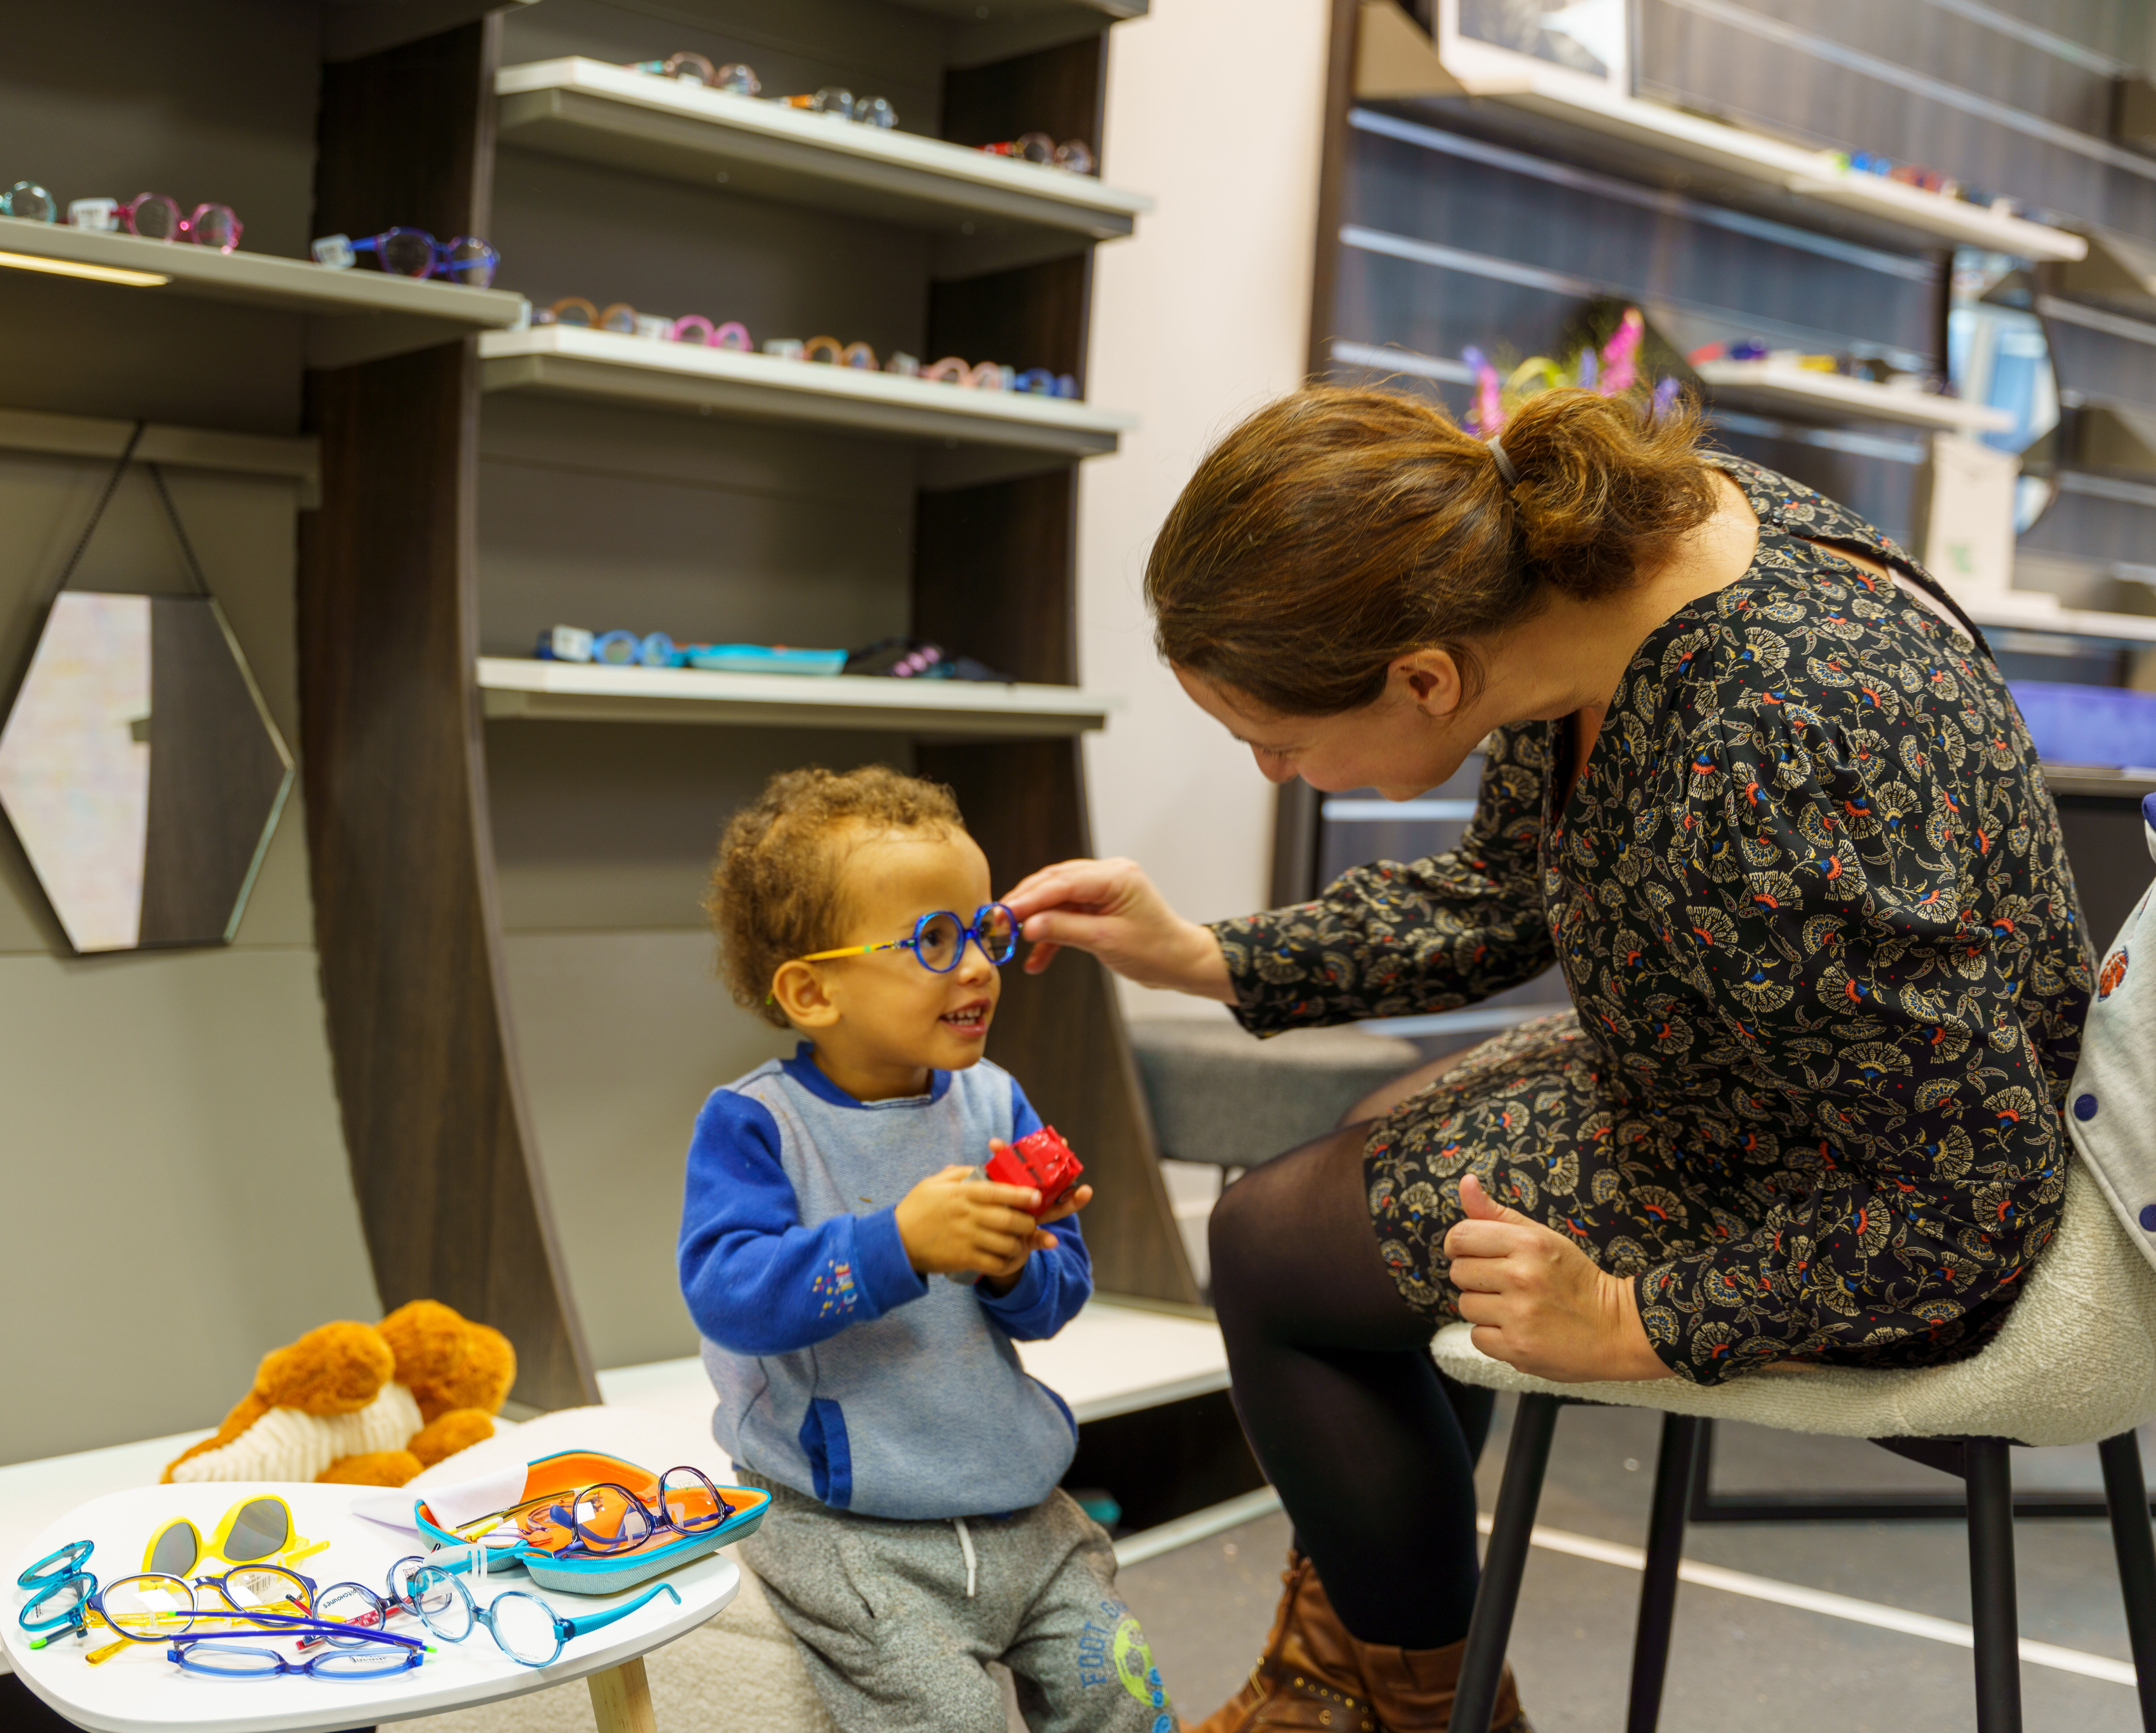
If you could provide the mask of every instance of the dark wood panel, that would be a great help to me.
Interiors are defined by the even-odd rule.
[[[563,1276],[521,1089],[507,1019],[476,690],[476,358],[469,341],[308,378],[308,423],[322,440],[323,505],[301,519],[298,618],[302,734],[317,944],[341,1109],[373,1269],[384,1305],[431,1296],[505,1330],[520,1355],[516,1399],[545,1407],[597,1401],[597,1390]],[[471,26],[326,70],[316,227],[363,235],[400,222],[447,236],[484,231],[491,162],[493,27]]]
[[[145,945],[207,944],[220,941],[264,841],[264,827],[286,772],[213,604],[203,597],[158,597],[152,599],[149,791],[139,944]]]
[[[989,1054],[1018,1078],[1046,1122],[1057,1126],[1084,1162],[1098,1195],[1084,1216],[1084,1228],[1100,1290],[1192,1304],[1199,1298],[1161,1175],[1155,1139],[1111,979],[1093,959],[1072,952],[1061,956],[1040,977],[1007,969]],[[1079,747],[1074,741],[1039,741],[956,745],[924,743],[917,749],[917,769],[952,785],[1000,890],[1045,864],[1091,851]]]
[[[973,277],[936,281],[931,285],[927,351],[932,359],[956,354],[972,362],[993,360],[1023,370],[1038,367],[1075,377],[1084,394],[1093,256],[1089,253]]]
[[[947,71],[944,82],[942,135],[947,141],[971,147],[1012,140],[1027,132],[1043,131],[1060,143],[1080,138],[1098,154],[1101,145],[1108,37],[1104,34],[995,63]]]
[[[1065,685],[1076,683],[1075,606],[1075,472],[1066,470],[1018,480],[918,496],[912,608],[913,631],[1022,681]]]

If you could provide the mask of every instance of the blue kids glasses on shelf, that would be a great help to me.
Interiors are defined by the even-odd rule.
[[[374,236],[356,239],[341,234],[316,238],[310,246],[315,262],[331,270],[352,269],[361,253],[372,253],[384,272],[415,278],[446,277],[464,286],[490,287],[500,264],[498,253],[490,244],[476,237],[461,236],[443,244],[424,229],[397,226]]]
[[[999,967],[1009,962],[1018,947],[1018,923],[1010,908],[1000,903],[988,903],[976,911],[970,925],[950,911],[937,911],[920,917],[910,938],[883,944],[852,946],[813,954],[796,960],[814,962],[896,949],[911,950],[922,966],[936,973],[948,973],[957,966],[968,942],[976,944],[989,963]]]

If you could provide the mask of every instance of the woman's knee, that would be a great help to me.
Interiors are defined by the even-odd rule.
[[[1338,1122],[1343,1129],[1386,1115],[1403,1102],[1428,1088],[1474,1050],[1469,1046],[1421,1065],[1379,1086],[1348,1109]]]
[[[1368,1232],[1361,1201],[1362,1132],[1351,1129],[1327,1134],[1250,1170],[1224,1191],[1210,1215],[1208,1237],[1215,1307],[1245,1308],[1266,1294],[1281,1294],[1297,1288],[1313,1261],[1323,1262],[1330,1237],[1316,1230],[1345,1209]]]

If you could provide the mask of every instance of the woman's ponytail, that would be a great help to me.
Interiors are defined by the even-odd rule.
[[[1395,657],[1421,646],[1450,650],[1473,676],[1472,640],[1502,631],[1538,612],[1553,589],[1584,600],[1615,594],[1669,554],[1715,510],[1711,473],[1697,453],[1702,429],[1697,408],[1681,403],[1656,415],[1644,396],[1607,399],[1582,389],[1554,389],[1530,399],[1506,422],[1501,441],[1517,480],[1508,483],[1491,450],[1427,399],[1393,391],[1315,386],[1288,395],[1250,416],[1206,455],[1168,516],[1149,558],[1145,585],[1163,656],[1284,715],[1333,715],[1375,701]]]

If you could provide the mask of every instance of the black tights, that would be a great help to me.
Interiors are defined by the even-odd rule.
[[[1251,1447],[1295,1523],[1298,1545],[1314,1562],[1330,1598],[1351,1633],[1367,1642],[1424,1649],[1456,1642],[1468,1628],[1478,1575],[1473,1468],[1488,1428],[1494,1396],[1440,1377],[1427,1350],[1435,1327],[1409,1308],[1382,1262],[1364,1195],[1363,1155],[1366,1125],[1342,1129],[1251,1170],[1224,1192],[1213,1214],[1209,1235],[1214,1302],[1231,1368],[1235,1405]]]

